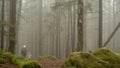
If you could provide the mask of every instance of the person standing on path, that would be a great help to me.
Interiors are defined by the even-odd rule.
[[[26,57],[27,53],[26,45],[23,45],[23,47],[21,51],[21,55],[24,57]]]

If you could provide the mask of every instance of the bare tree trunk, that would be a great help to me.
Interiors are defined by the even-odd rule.
[[[59,36],[60,28],[60,24],[59,17],[60,19],[59,14],[59,7],[56,11],[57,18],[56,25],[56,31],[57,29],[56,33],[57,31],[56,36],[56,53],[57,57],[61,58],[60,57],[59,49],[60,47],[60,40]]]
[[[75,10],[76,6],[74,4],[73,6],[74,9],[73,14],[73,23],[72,21],[73,25],[73,29],[72,36],[73,34],[72,42],[73,40],[72,46],[72,50],[73,52],[76,51],[75,48],[75,23],[76,21],[75,20],[76,16],[75,18],[76,14],[76,11],[75,13],[76,9]]]
[[[9,51],[13,53],[14,53],[15,49],[15,43],[16,45],[15,41],[16,33],[15,27],[16,29],[16,2],[18,1],[14,0],[11,0],[10,3],[10,22],[12,26],[11,28],[10,26],[10,30],[11,36],[15,39],[13,40],[9,40],[9,45],[10,43],[9,47]]]
[[[67,39],[66,52],[66,56],[68,56],[70,51],[70,42],[69,44],[70,40],[69,42],[70,38],[70,25],[69,27],[70,22],[69,17],[70,19],[70,7],[68,7],[66,8],[67,14]]]
[[[103,18],[102,20],[103,15],[101,14],[103,14],[102,9],[102,0],[99,0],[99,26],[98,24],[99,28],[99,34],[98,32],[99,36],[99,48],[102,47],[102,22]]]
[[[40,24],[40,39],[39,43],[40,47],[39,45],[39,52],[41,56],[42,54],[42,47],[43,43],[41,42],[43,42],[42,33],[42,17],[43,19],[42,15],[43,11],[42,13],[42,0],[39,1],[40,5],[39,4],[40,8],[39,6],[40,12],[39,10],[40,14],[39,12],[40,16],[40,20],[39,18]]]
[[[18,16],[17,14],[17,19],[16,23],[17,21],[16,28],[17,26],[16,31],[16,46],[17,44],[16,49],[16,53],[18,53],[18,48],[19,50],[18,45],[18,32],[19,34],[18,30],[19,32],[20,20],[21,13],[22,5],[22,1],[24,0],[18,0],[20,1],[16,0],[19,2],[16,3],[19,3],[19,7],[17,7],[18,9],[17,8]]]
[[[107,45],[113,37],[120,27],[120,22],[116,27],[112,33],[103,46],[100,47],[106,47]]]
[[[77,51],[82,51],[83,49],[83,17],[84,19],[83,14],[83,0],[78,0],[78,25],[77,23],[78,27],[78,38]]]
[[[1,30],[1,49],[5,48],[4,47],[4,25],[2,25]],[[3,22],[4,20],[4,9],[5,5],[4,7],[5,2],[6,1],[2,0],[2,18],[1,16],[2,20]]]

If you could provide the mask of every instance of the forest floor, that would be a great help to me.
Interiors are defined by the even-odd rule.
[[[47,59],[39,61],[42,65],[42,68],[61,68],[64,63],[64,60],[50,60]],[[9,64],[0,64],[0,68],[18,68],[18,66]]]
[[[42,68],[61,68],[64,63],[64,60],[52,60],[46,59],[39,62],[42,64]]]
[[[17,65],[5,64],[0,64],[0,68],[18,68]]]

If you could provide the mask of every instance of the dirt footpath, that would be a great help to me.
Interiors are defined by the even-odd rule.
[[[0,64],[0,68],[18,68],[16,65],[6,64]]]
[[[53,60],[55,61],[47,60],[48,59],[40,61],[41,65],[42,63],[42,68],[62,68],[60,67],[64,64],[64,60]]]

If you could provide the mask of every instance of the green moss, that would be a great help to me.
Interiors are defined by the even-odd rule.
[[[0,62],[3,63],[3,62],[6,63],[15,64],[19,66],[20,66],[26,62],[27,60],[23,57],[19,55],[13,55],[12,53],[1,50],[0,51]],[[2,60],[2,58],[3,58],[3,59]]]
[[[64,66],[63,64],[63,68],[105,68],[108,64],[95,56],[91,54],[87,53],[75,52],[76,53],[72,53],[66,60]]]
[[[50,56],[41,56],[40,55],[39,60],[48,59],[52,60],[56,60],[58,59],[54,56],[48,55]]]
[[[85,53],[77,52],[70,54],[70,55],[66,60],[64,66],[63,64],[63,68],[120,68],[120,58],[119,54],[117,54],[110,50],[105,48],[100,48],[102,49],[97,49],[97,50],[91,53]]]
[[[41,68],[41,64],[40,64],[36,61],[27,61],[26,63],[22,64],[20,68]]]
[[[120,59],[120,53],[116,53],[116,54]]]
[[[104,48],[100,48],[102,49],[99,49],[94,52],[93,51],[93,55],[94,55],[99,58],[103,60],[104,61],[109,63],[109,67],[112,68],[120,68],[120,59],[114,52],[109,49]]]
[[[14,55],[12,59],[13,64],[15,64],[19,66],[23,64],[27,61],[23,56],[18,55]]]

